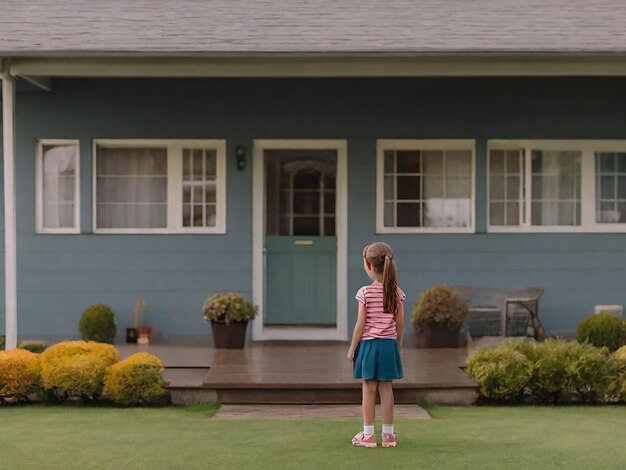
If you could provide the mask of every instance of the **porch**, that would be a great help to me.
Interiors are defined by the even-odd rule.
[[[361,398],[360,381],[352,378],[351,364],[346,360],[347,342],[300,342],[296,344],[285,342],[255,342],[247,344],[245,350],[232,350],[214,349],[209,343],[207,337],[174,339],[149,345],[118,345],[121,356],[125,357],[135,352],[145,351],[156,355],[164,362],[173,402],[183,404],[215,402],[246,404],[280,403],[289,404],[338,404],[359,403]],[[396,403],[416,403],[425,401],[441,404],[467,404],[473,400],[476,387],[462,369],[468,353],[468,348],[448,349],[418,349],[409,341],[402,350],[404,378],[395,384]]]

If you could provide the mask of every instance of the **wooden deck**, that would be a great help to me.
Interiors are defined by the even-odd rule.
[[[223,403],[255,404],[266,403],[317,404],[324,403],[359,403],[361,382],[352,378],[352,367],[346,358],[347,343],[249,343],[244,350],[222,350],[212,348],[206,338],[199,341],[181,341],[147,345],[117,345],[123,357],[137,351],[146,351],[156,355],[164,362],[173,400],[192,402],[219,401]],[[435,403],[467,403],[473,401],[476,387],[461,368],[465,363],[467,352],[466,348],[452,349],[417,349],[412,345],[406,345],[402,352],[404,379],[395,382],[396,398],[397,403],[416,403],[425,400]]]

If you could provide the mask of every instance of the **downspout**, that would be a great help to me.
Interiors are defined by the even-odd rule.
[[[0,65],[0,74],[2,81],[2,113],[3,135],[4,188],[5,268],[5,349],[9,350],[17,348],[17,325],[16,242],[15,176],[15,80],[10,74],[10,63],[8,59],[2,59]]]

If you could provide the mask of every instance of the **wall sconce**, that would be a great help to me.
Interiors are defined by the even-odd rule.
[[[235,149],[235,153],[237,162],[237,166],[238,170],[242,171],[245,167],[245,157],[246,151],[245,147],[241,146],[239,146]]]

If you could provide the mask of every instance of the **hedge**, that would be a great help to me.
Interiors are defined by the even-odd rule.
[[[542,343],[528,342],[508,342],[494,348],[482,350],[468,359],[468,374],[479,386],[480,400],[506,402],[558,403],[584,402],[590,403],[622,400],[621,393],[626,377],[626,371],[621,373],[617,353],[612,355],[607,348],[598,348],[593,345],[554,339]]]
[[[0,351],[0,402],[10,403],[27,400],[28,395],[36,391],[39,387],[40,373],[40,356],[27,350],[16,349],[7,351]]]
[[[164,367],[162,363],[157,357],[147,353],[141,352],[132,355],[120,362],[108,368],[104,380],[104,395],[120,405],[143,405],[156,403],[163,399],[167,393],[167,383],[163,378]]]

